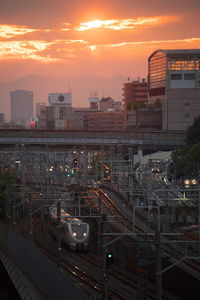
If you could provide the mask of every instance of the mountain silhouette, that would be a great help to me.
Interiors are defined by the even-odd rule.
[[[21,89],[33,91],[34,97],[34,104],[38,102],[48,103],[48,93],[54,93],[72,92],[72,107],[89,107],[88,97],[89,97],[91,92],[97,92],[99,97],[112,97],[116,101],[122,101],[122,93],[123,83],[128,80],[125,76],[118,75],[111,77],[99,77],[91,75],[87,75],[58,77],[42,75],[36,75],[32,74],[12,81],[0,83],[0,112],[5,113],[7,118],[10,119],[10,91],[19,90]]]

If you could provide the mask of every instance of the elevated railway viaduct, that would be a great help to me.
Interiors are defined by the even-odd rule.
[[[152,131],[148,130],[126,131],[91,131],[69,130],[68,131],[62,130],[48,130],[4,129],[0,129],[0,149],[7,147],[12,147],[18,145],[36,145],[42,147],[47,146],[51,147],[64,148],[62,147],[70,148],[74,146],[87,146],[91,149],[98,149],[103,146],[127,147],[134,147],[138,149],[138,151],[151,150],[153,149],[158,150],[173,150],[182,147],[185,143],[185,131]]]

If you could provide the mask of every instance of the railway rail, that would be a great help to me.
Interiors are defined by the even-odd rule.
[[[200,257],[196,255],[196,258],[186,259],[188,258],[183,259],[185,255],[185,247],[186,243],[193,245],[194,250],[196,245],[200,242],[196,242],[190,238],[186,237],[183,233],[178,232],[164,225],[159,224],[160,230],[164,233],[162,243],[162,247],[164,251],[164,257],[168,258],[174,264],[178,264],[181,268],[194,277],[200,281],[200,260],[199,262]],[[147,228],[150,234],[148,238],[153,243],[155,243],[155,231],[158,225],[159,220],[157,218],[149,219],[148,213],[145,213],[143,209],[140,209],[140,213],[137,213],[137,217],[135,220],[135,224],[133,224],[133,214],[132,214],[126,210],[121,210],[122,207],[118,206],[108,195],[109,191],[104,188],[104,190],[93,190],[95,194],[99,196],[102,195],[102,201],[109,211],[117,217],[125,226],[126,230],[129,230],[129,232],[133,232],[132,238],[136,238],[137,233],[144,233]],[[148,227],[144,228],[141,224],[145,224],[148,223]],[[170,240],[166,237],[170,235]],[[112,210],[110,208],[112,204]],[[176,256],[173,254],[176,253]]]

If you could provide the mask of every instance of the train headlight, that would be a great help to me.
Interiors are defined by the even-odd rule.
[[[77,235],[76,232],[73,232],[73,236],[75,237]]]
[[[83,236],[86,236],[86,233],[84,231]]]
[[[196,179],[192,179],[191,182],[192,185],[196,185],[197,184],[197,180]]]

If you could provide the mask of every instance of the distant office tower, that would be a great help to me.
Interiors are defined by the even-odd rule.
[[[36,103],[35,108],[35,113],[36,117],[39,117],[42,113],[42,116],[45,112],[46,107],[46,103]]]
[[[35,113],[36,111],[37,128],[45,128],[46,126],[46,104],[44,103],[36,103],[36,107],[34,108],[36,108]]]
[[[72,94],[70,93],[49,93],[48,98],[49,107],[48,105],[46,108],[46,128],[49,129],[69,129],[73,128],[74,116],[72,106],[71,107],[72,101]]]
[[[4,113],[0,113],[0,124],[3,124],[5,121],[5,114]]]
[[[124,83],[123,90],[123,96],[124,106],[125,110],[130,109],[130,105],[133,103],[138,102],[147,102],[148,100],[148,96],[147,81],[144,79],[141,80],[143,81],[137,80],[131,81],[129,80],[128,82]]]
[[[186,130],[193,122],[194,118],[200,115],[200,49],[188,50],[190,49],[180,50],[157,50],[151,54],[148,60],[148,89],[150,102],[160,101],[162,106],[162,129],[175,130]]]
[[[15,124],[24,125],[28,124],[33,116],[33,93],[32,91],[22,90],[17,90],[15,91],[11,91],[11,121],[15,123]]]

